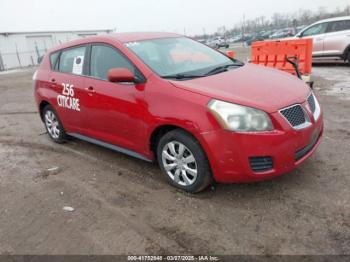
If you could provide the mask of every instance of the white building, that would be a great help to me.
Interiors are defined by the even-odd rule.
[[[61,31],[29,32],[0,32],[0,71],[7,70],[7,69],[23,67],[35,65],[38,63],[38,59],[47,52],[47,50],[56,45],[79,38],[113,32],[110,28],[105,30],[93,30],[71,31]]]

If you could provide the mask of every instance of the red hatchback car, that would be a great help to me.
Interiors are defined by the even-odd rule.
[[[149,161],[157,160],[164,174],[172,185],[190,192],[197,192],[207,187],[213,180],[224,183],[257,181],[277,176],[292,170],[309,157],[319,144],[323,131],[322,111],[315,96],[308,86],[296,77],[280,71],[251,64],[244,64],[198,42],[176,34],[166,33],[123,33],[86,38],[64,44],[49,51],[33,77],[35,82],[35,95],[41,117],[51,138],[61,144],[68,135]]]

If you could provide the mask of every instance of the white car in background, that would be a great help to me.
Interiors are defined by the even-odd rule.
[[[346,61],[350,64],[350,15],[345,17],[339,17],[322,20],[315,23],[307,27],[298,33],[295,37],[300,38],[313,38],[313,58],[318,59],[340,59]]]
[[[229,48],[229,43],[226,41],[227,40],[220,37],[217,37],[208,41],[207,42],[206,44],[211,47],[216,48],[218,49],[222,47],[227,48]]]

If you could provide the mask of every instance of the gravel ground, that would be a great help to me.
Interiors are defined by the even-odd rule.
[[[322,143],[315,154],[296,170],[279,178],[259,183],[245,184],[217,185],[200,194],[192,195],[181,192],[168,185],[156,165],[144,162],[82,141],[74,140],[62,145],[55,144],[50,141],[36,112],[31,79],[34,70],[28,70],[0,75],[0,254],[200,254],[350,254],[350,117],[349,95],[350,81],[350,68],[343,65],[328,65],[314,68],[315,89],[324,110],[325,134]],[[237,56],[245,60],[247,53],[244,48],[236,48]],[[74,207],[74,212],[63,211],[64,206]]]

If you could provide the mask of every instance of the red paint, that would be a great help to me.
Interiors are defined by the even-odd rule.
[[[247,64],[240,68],[211,76],[183,81],[169,81],[158,76],[133,53],[122,44],[126,42],[165,37],[178,37],[178,35],[163,33],[135,33],[131,34],[115,34],[82,39],[67,43],[49,51],[49,53],[76,45],[92,43],[104,43],[113,46],[126,56],[148,80],[144,83],[136,84],[115,83],[86,76],[79,76],[51,71],[48,54],[38,69],[35,84],[35,95],[38,106],[44,101],[50,103],[58,113],[66,132],[77,133],[135,151],[149,159],[153,159],[154,155],[150,148],[150,138],[155,129],[164,125],[173,125],[188,131],[198,140],[208,157],[214,177],[218,182],[244,182],[260,180],[283,174],[292,170],[311,155],[319,143],[303,158],[297,162],[294,161],[294,153],[308,144],[315,129],[323,130],[322,114],[316,123],[311,116],[312,126],[296,132],[277,111],[280,109],[298,103],[304,103],[310,91],[309,87],[294,76],[275,70],[251,64]],[[223,130],[207,108],[207,104],[213,98],[256,108],[268,113],[275,128],[272,132],[253,133],[239,133]],[[57,106],[57,96],[62,94],[62,82],[74,85],[75,96],[80,99],[80,111],[74,111]],[[247,159],[252,156],[271,156],[275,162],[273,170],[258,174],[252,172]],[[130,76],[125,70],[118,75]]]
[[[111,82],[132,82],[136,79],[135,78],[132,72],[129,70],[125,68],[113,68],[108,71],[108,80]]]

